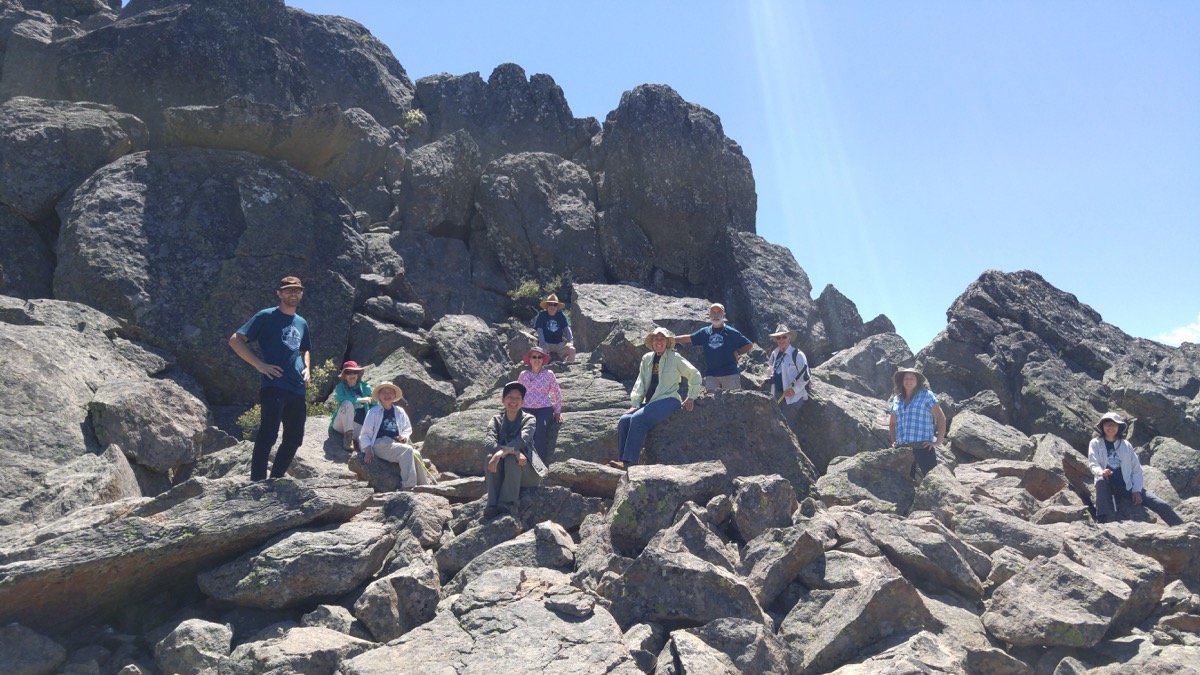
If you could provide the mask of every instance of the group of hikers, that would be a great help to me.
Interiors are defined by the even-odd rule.
[[[520,489],[540,484],[550,462],[549,438],[552,425],[562,423],[563,396],[555,373],[547,367],[555,355],[568,365],[575,362],[576,348],[564,304],[553,293],[541,301],[534,323],[538,342],[522,357],[527,369],[501,389],[502,410],[488,422],[482,458],[487,488],[485,518],[505,513],[519,514]],[[623,471],[638,463],[647,432],[681,408],[691,412],[702,386],[707,393],[741,389],[739,358],[753,349],[753,342],[726,321],[725,306],[713,302],[708,311],[709,324],[689,335],[678,336],[660,326],[646,334],[644,354],[630,396],[630,407],[617,421],[617,457],[608,464]],[[259,311],[228,339],[232,350],[260,373],[261,421],[254,444],[250,480],[265,480],[270,453],[282,427],[283,437],[269,476],[283,477],[303,439],[306,414],[305,389],[310,377],[310,337],[307,322],[296,313],[304,288],[297,276],[284,277],[276,291],[279,304]],[[411,442],[412,424],[399,402],[403,397],[402,389],[390,381],[372,386],[362,380],[363,368],[348,360],[339,374],[330,429],[342,437],[344,450],[361,450],[363,463],[379,459],[398,464],[404,489],[435,482]],[[1117,413],[1109,412],[1096,423],[1097,437],[1088,445],[1088,464],[1094,476],[1096,517],[1101,523],[1115,517],[1118,500],[1150,509],[1171,526],[1182,522],[1167,503],[1144,487],[1141,463],[1125,436],[1128,425]],[[914,458],[909,475],[917,480],[934,468],[947,431],[947,419],[925,376],[914,368],[900,368],[893,376],[895,392],[888,402],[888,427],[892,447],[911,447]],[[795,334],[782,323],[770,336],[776,347],[768,357],[772,397],[788,425],[795,429],[799,410],[812,394],[812,378],[805,354],[792,344]],[[678,343],[701,346],[707,371],[704,375],[675,349]],[[248,347],[257,341],[261,357]]]

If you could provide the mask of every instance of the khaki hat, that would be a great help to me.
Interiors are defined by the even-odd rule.
[[[918,382],[917,384],[918,388],[925,386],[927,379],[920,371],[910,368],[901,368],[894,374],[893,379],[894,384],[897,389],[902,389],[902,380],[904,375],[910,373],[916,375]]]
[[[396,396],[396,400],[400,400],[403,399],[403,393],[400,387],[391,382],[384,382],[374,387],[372,391],[372,398],[377,401],[379,400],[379,394],[386,389],[394,390]]]
[[[1117,412],[1108,412],[1102,416],[1095,426],[1095,428],[1100,435],[1103,436],[1103,422],[1108,421],[1114,421],[1118,426],[1118,438],[1123,438],[1127,430],[1128,424]]]
[[[776,331],[770,334],[771,338],[779,337],[785,335],[789,336],[789,338],[795,338],[795,332],[790,330],[785,324],[781,323],[777,325]]]
[[[303,290],[304,288],[299,278],[294,276],[286,276],[281,281],[278,290],[283,290],[293,288],[295,288]]]
[[[666,337],[668,342],[667,349],[674,349],[676,345],[676,339],[674,333],[667,329],[662,327],[656,327],[646,336],[644,343],[647,348],[653,349],[653,339],[655,335],[662,335]]]
[[[554,305],[558,307],[565,307],[565,304],[559,301],[556,294],[550,294],[549,296],[540,302],[540,307],[543,309],[547,308],[548,305]]]

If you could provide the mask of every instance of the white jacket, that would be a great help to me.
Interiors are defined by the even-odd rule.
[[[381,404],[376,403],[366,414],[359,438],[359,446],[364,450],[373,446],[383,419],[384,410]],[[397,426],[400,436],[411,440],[412,428],[409,418],[401,406],[393,404]]]
[[[1120,462],[1121,472],[1127,489],[1131,492],[1142,492],[1144,488],[1142,467],[1132,445],[1124,439],[1117,439],[1115,447]],[[1097,437],[1090,442],[1088,450],[1088,464],[1097,481],[1103,479],[1103,473],[1107,468],[1107,449],[1103,438]]]
[[[809,398],[807,386],[811,379],[807,360],[803,352],[789,344],[788,348],[783,357],[782,372],[782,380],[785,390],[791,385],[794,395],[784,400],[790,405]],[[780,350],[777,348],[771,352],[769,359],[770,372],[773,377],[775,360]],[[776,390],[772,383],[772,397],[776,399],[784,392]],[[793,352],[796,356],[793,362]]]

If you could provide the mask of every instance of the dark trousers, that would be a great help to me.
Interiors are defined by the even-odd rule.
[[[553,407],[544,407],[540,408],[523,408],[525,412],[531,414],[535,419],[534,447],[544,464],[549,465],[550,461],[549,438],[549,427],[553,421],[554,411]]]
[[[283,477],[303,440],[306,417],[306,404],[304,395],[275,387],[265,387],[260,390],[260,403],[261,413],[259,429],[256,436],[251,465],[251,481],[257,481],[267,478],[267,466],[271,450],[277,440],[281,423],[283,428],[283,440],[276,454],[271,473],[272,478]]]
[[[918,468],[922,475],[926,474],[936,466],[937,462],[936,450],[924,447],[924,442],[915,442],[911,443],[903,444],[897,447],[908,447],[913,450],[914,460],[910,468],[910,478],[917,478]]]
[[[1108,478],[1100,478],[1095,481],[1096,495],[1096,507],[1097,519],[1102,521],[1116,514],[1116,499],[1127,500],[1132,504],[1132,494],[1127,488],[1121,471],[1118,467]],[[1181,525],[1183,521],[1166,502],[1150,491],[1144,490],[1142,494],[1142,505],[1156,514],[1166,523],[1172,526]]]

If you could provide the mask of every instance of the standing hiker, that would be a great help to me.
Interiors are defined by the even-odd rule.
[[[307,322],[295,312],[305,290],[299,278],[290,275],[282,279],[276,293],[279,300],[278,306],[259,311],[230,337],[229,344],[235,353],[260,373],[260,424],[255,440],[251,468],[251,481],[266,479],[269,456],[282,424],[283,437],[270,473],[272,478],[283,477],[303,439],[307,411],[305,391],[310,378],[310,336]],[[261,358],[250,349],[249,342],[258,342]]]
[[[676,337],[676,341],[683,344],[697,344],[703,346],[705,358],[704,388],[711,394],[719,389],[734,390],[741,388],[738,358],[751,350],[754,345],[740,331],[726,324],[724,306],[718,302],[710,305],[709,318],[711,324],[689,335]]]
[[[1113,518],[1117,512],[1115,499],[1130,500],[1133,506],[1142,506],[1154,512],[1170,526],[1182,525],[1182,520],[1165,501],[1144,487],[1142,467],[1133,447],[1125,438],[1128,425],[1118,413],[1110,412],[1103,415],[1095,427],[1098,436],[1090,442],[1088,450],[1088,465],[1095,478],[1096,510],[1097,521],[1103,523]]]
[[[789,426],[794,430],[798,411],[811,394],[811,376],[805,354],[790,344],[794,333],[781,323],[771,337],[776,344],[776,349],[770,353],[769,361],[772,365],[771,396],[775,399]]]
[[[638,376],[630,395],[631,408],[618,420],[618,459],[608,463],[622,470],[638,463],[644,439],[651,428],[682,407],[690,412],[695,407],[691,395],[700,388],[701,378],[700,371],[674,350],[676,337],[666,328],[657,327],[646,336],[645,345],[653,351],[643,355]],[[679,391],[681,379],[686,379],[690,398],[681,401]]]
[[[893,447],[909,447],[913,449],[914,461],[910,469],[910,477],[916,478],[919,469],[922,475],[933,469],[937,462],[936,449],[941,446],[946,434],[946,419],[934,394],[930,391],[926,377],[915,369],[905,368],[897,371],[893,378],[896,393],[891,400],[889,408],[889,432]]]
[[[573,342],[573,337],[568,318],[561,310],[565,307],[565,303],[560,302],[555,294],[551,294],[540,302],[541,310],[534,320],[534,327],[537,332],[538,346],[545,351],[556,355],[566,363],[574,363],[576,352]]]

